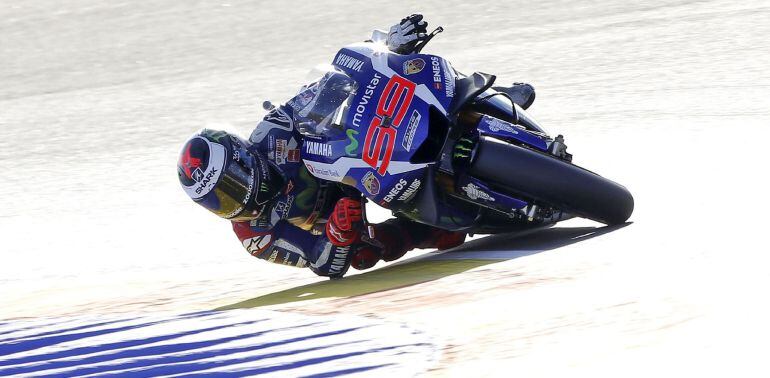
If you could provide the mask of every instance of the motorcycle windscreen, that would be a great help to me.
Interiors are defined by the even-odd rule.
[[[518,105],[514,103],[513,105],[517,114],[517,124],[523,126],[529,130],[532,130],[540,132],[544,132],[544,129],[540,126],[539,122],[532,117],[529,113]]]
[[[305,135],[336,137],[344,134],[342,123],[350,107],[351,102],[358,88],[357,82],[346,74],[332,66],[326,66],[322,69],[314,71],[321,75],[309,84],[303,87],[298,94],[286,104],[293,110],[292,118],[299,131]]]
[[[544,133],[544,129],[540,125],[538,121],[533,118],[530,114],[519,105],[514,103],[507,97],[500,95],[495,95],[496,92],[491,90],[486,90],[480,97],[484,98],[484,102],[504,115],[508,115],[508,117],[492,114],[494,116],[525,127],[526,129]]]

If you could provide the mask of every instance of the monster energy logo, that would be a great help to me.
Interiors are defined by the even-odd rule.
[[[356,137],[359,133],[358,131],[351,129],[346,130],[346,134],[350,142],[349,143],[345,148],[346,155],[350,156],[354,156],[358,148],[358,141]]]
[[[456,144],[454,150],[454,155],[453,153],[454,158],[464,158],[466,159],[470,157],[470,153],[472,152],[472,148],[470,147],[473,143],[473,141],[469,139],[465,138],[461,138],[458,144]]]

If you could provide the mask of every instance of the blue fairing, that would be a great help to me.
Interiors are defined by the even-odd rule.
[[[431,105],[445,115],[454,96],[455,73],[447,61],[437,56],[422,54],[400,55],[377,49],[378,45],[369,43],[355,45],[341,49],[333,59],[333,65],[354,79],[358,84],[358,89],[349,102],[341,123],[345,128],[344,132],[306,139],[302,151],[302,157],[310,171],[317,177],[354,186],[366,196],[385,207],[394,208],[411,199],[421,186],[425,164],[413,164],[409,161],[427,137],[429,120],[428,112]]]
[[[546,151],[548,147],[546,142],[543,138],[528,132],[522,127],[499,119],[488,115],[483,115],[477,126],[478,131],[482,134],[493,136],[506,140],[514,140],[536,148],[542,151]]]

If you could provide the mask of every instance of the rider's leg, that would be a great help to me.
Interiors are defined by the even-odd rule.
[[[381,255],[381,259],[385,261],[393,261],[399,259],[408,251],[417,248],[435,248],[443,250],[455,247],[464,242],[466,234],[459,232],[453,232],[402,219],[397,218],[375,225],[375,238],[384,245],[384,249]],[[352,266],[357,269],[366,269],[375,265],[380,258],[378,253],[369,247],[363,247],[353,259]]]

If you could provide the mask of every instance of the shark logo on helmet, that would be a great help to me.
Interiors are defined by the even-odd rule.
[[[227,155],[225,146],[219,143],[213,142],[201,136],[196,136],[190,140],[182,153],[178,162],[179,177],[183,188],[192,199],[196,200],[201,198],[213,190],[226,166],[225,162]]]

